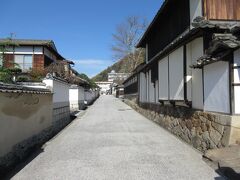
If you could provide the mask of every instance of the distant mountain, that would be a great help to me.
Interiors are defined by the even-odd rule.
[[[132,62],[129,61],[133,61],[126,57],[113,64],[113,65],[104,70],[92,78],[92,80],[96,82],[97,81],[107,81],[108,79],[108,73],[109,73],[113,70],[117,73],[131,73],[135,68],[136,67],[143,62],[144,56],[144,54],[142,54],[140,58],[137,60],[139,61],[134,63]],[[134,67],[133,65],[134,64]]]
[[[109,73],[113,70],[118,73],[131,73],[132,70],[131,70],[130,66],[127,65],[129,64],[128,61],[130,61],[126,58],[125,58],[121,60],[120,60],[98,74],[94,77],[91,79],[96,82],[97,81],[107,81],[108,79],[108,73]]]

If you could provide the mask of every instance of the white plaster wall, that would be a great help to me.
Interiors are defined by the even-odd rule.
[[[149,102],[149,72],[146,72],[146,102]]]
[[[140,102],[145,102],[146,100],[147,93],[146,90],[146,78],[144,73],[142,71],[140,74]]]
[[[236,51],[234,53],[234,67],[240,66],[240,49]],[[240,83],[240,68],[236,68],[235,70],[234,68],[234,83]]]
[[[192,69],[192,106],[193,108],[203,110],[203,88],[202,73],[202,69]],[[191,42],[191,58],[192,64],[196,63],[196,60],[203,55],[203,38],[197,38]]]
[[[158,64],[159,66],[159,79],[158,77],[159,81],[159,99],[162,100],[167,100],[169,99],[168,88],[169,84],[168,86],[168,57],[163,58],[165,59],[160,60]]]
[[[183,47],[180,47],[169,55],[169,77],[170,99],[173,100],[184,100],[184,84],[183,65]]]
[[[229,64],[230,63],[221,61],[222,62],[218,62],[205,66],[204,69],[204,110],[207,111],[219,112],[226,113],[230,113],[230,108],[229,85]]]
[[[34,54],[43,54],[43,47],[41,46],[34,46]]]
[[[234,83],[240,83],[240,68],[236,69],[234,69]]]
[[[155,82],[155,102],[158,103],[159,98],[158,94],[159,90],[159,84],[157,79]]]
[[[33,54],[33,46],[18,46],[20,47],[15,47],[15,54]]]
[[[234,102],[235,106],[235,112],[236,114],[240,114],[240,86],[235,86],[234,88],[234,92],[235,104]]]
[[[51,79],[44,79],[43,82],[44,83],[46,84],[46,88],[52,91],[53,93],[53,80]]]
[[[70,88],[69,91],[69,98],[70,102],[73,101],[78,101],[78,100],[79,96],[78,98],[79,94],[78,92],[79,92],[78,88]]]
[[[45,79],[44,78],[43,83],[45,83],[47,87],[47,88],[51,90],[53,93],[53,103],[65,102],[65,103],[67,102],[68,104],[69,100],[69,94],[70,84],[68,84],[64,82],[60,82],[59,80]]]
[[[57,81],[54,80],[53,83],[53,93],[54,93],[53,97],[53,101],[54,103],[59,102],[69,102],[69,91],[70,85],[66,83],[64,83]]]
[[[143,92],[142,85],[143,83],[142,72],[140,72],[139,77],[139,101],[142,102],[143,100]]]
[[[79,92],[78,88],[70,88],[69,91],[69,96],[70,110],[73,111],[78,110],[79,108],[79,103],[78,105],[79,97]]]
[[[151,80],[151,70],[149,70],[149,77],[148,75],[149,79],[148,81],[149,83],[149,102],[154,103],[155,101],[155,90],[154,85]]]
[[[234,104],[235,108],[234,110],[236,114],[240,114],[240,86],[235,86],[234,89]],[[234,66],[237,67],[235,66],[240,66],[240,49],[239,49],[234,52]],[[240,68],[236,68],[238,69],[234,69],[234,83],[240,83]]]
[[[107,93],[105,92],[109,90],[110,90],[111,83],[110,85],[110,83],[108,84],[96,84],[101,88],[101,92]]]
[[[202,16],[202,0],[189,0],[190,2],[190,22],[194,22],[192,21],[198,16]]]
[[[40,94],[20,93],[22,94],[16,93],[0,93],[0,100],[1,98],[0,105],[0,157],[4,156],[4,155],[13,150],[12,148],[17,144],[33,136],[38,134],[47,128],[51,127],[52,123],[52,94]]]
[[[8,49],[6,51],[5,54],[14,54],[12,53],[19,54],[43,54],[43,47],[41,46],[18,46],[13,49],[13,47],[6,48]]]
[[[240,66],[240,49],[239,49],[235,51],[234,54],[234,66]]]
[[[184,78],[186,78],[187,86],[187,99],[188,101],[192,101],[192,68],[190,68],[190,65],[192,65],[192,56],[191,43],[190,43],[186,45],[186,52],[187,50],[186,54],[187,58],[186,68],[187,76]]]

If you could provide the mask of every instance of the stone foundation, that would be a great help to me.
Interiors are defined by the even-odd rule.
[[[192,145],[197,149],[203,152],[209,149],[219,148],[233,144],[236,144],[240,142],[240,116],[233,116],[225,115],[214,113],[209,113],[200,111],[196,111],[192,109],[185,107],[163,106],[159,104],[143,103],[137,103],[137,98],[130,99],[125,99],[124,102],[140,113],[149,119],[152,120],[161,126],[182,139],[188,143]]]

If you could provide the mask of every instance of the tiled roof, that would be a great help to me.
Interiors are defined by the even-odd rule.
[[[48,46],[52,47],[55,51],[57,51],[56,47],[53,41],[51,40],[42,40],[26,39],[9,39],[5,38],[7,39],[0,39],[0,43],[4,43],[8,42],[13,43],[19,45],[41,45]]]
[[[9,84],[1,83],[0,81],[0,92],[7,93],[23,93],[40,94],[47,94],[51,93],[50,90],[46,89],[36,88],[31,88],[18,85],[13,84]]]
[[[0,44],[6,43],[20,45],[18,46],[24,45],[26,46],[27,45],[44,46],[51,48],[56,53],[62,58],[62,57],[58,52],[56,47],[53,41],[54,40],[44,40],[28,39],[15,39],[3,38],[1,39],[0,37]]]

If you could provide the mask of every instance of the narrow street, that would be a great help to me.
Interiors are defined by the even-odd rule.
[[[13,179],[54,179],[99,180],[150,180],[185,179],[193,180],[222,179],[219,175],[202,160],[201,154],[154,123],[137,113],[118,99],[111,96],[101,96],[85,113],[75,120],[59,134],[45,145],[43,151],[34,158],[23,168],[13,176]]]

